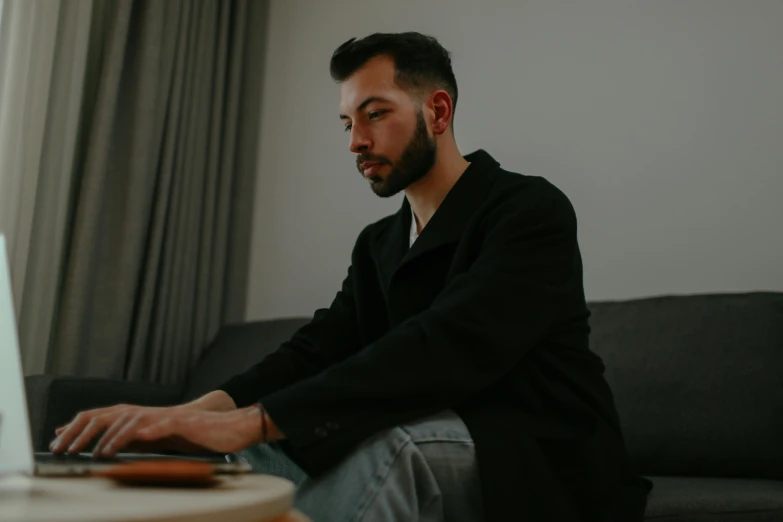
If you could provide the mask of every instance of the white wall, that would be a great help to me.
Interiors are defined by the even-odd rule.
[[[400,197],[384,201],[373,195],[356,170],[338,117],[339,90],[327,74],[331,52],[346,39],[379,31],[417,30],[435,35],[452,54],[460,95],[455,121],[457,141],[463,153],[484,147],[509,170],[546,177],[567,192],[578,213],[588,299],[621,298],[673,293],[783,289],[783,0],[681,0],[501,1],[275,0],[271,2],[269,54],[266,75],[247,317],[252,319],[311,314],[315,308],[329,304],[345,273],[354,239],[364,225],[398,209]]]

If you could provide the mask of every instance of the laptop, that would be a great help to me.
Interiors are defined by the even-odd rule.
[[[84,475],[114,466],[118,463],[142,460],[183,460],[213,463],[215,473],[233,473],[248,472],[252,469],[245,460],[233,455],[195,456],[143,453],[119,453],[113,458],[95,460],[89,452],[72,455],[57,455],[46,452],[34,452],[29,421],[24,380],[13,301],[9,265],[5,237],[0,233],[0,476],[9,474],[46,475]]]

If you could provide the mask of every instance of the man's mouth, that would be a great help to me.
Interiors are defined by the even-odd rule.
[[[360,165],[365,178],[368,178],[374,175],[384,164],[378,163],[369,162],[365,162]]]

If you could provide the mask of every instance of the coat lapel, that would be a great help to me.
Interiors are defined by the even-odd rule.
[[[398,269],[433,250],[445,245],[459,241],[468,223],[483,202],[494,181],[493,171],[500,165],[489,154],[482,150],[479,150],[464,157],[471,163],[449,192],[433,216],[411,248],[407,250],[400,263]],[[410,205],[405,199],[402,210],[407,219],[407,227],[405,235],[406,243],[409,239],[408,232],[411,224]]]
[[[460,239],[466,226],[484,200],[495,179],[493,172],[499,167],[499,163],[486,152],[481,149],[464,157],[471,163],[441,204],[412,247],[409,248],[409,236],[411,224],[411,209],[406,197],[403,201],[400,210],[395,214],[390,226],[377,239],[374,250],[377,254],[377,265],[385,287],[389,285],[395,273],[403,267],[424,256],[429,252]]]
[[[375,240],[374,255],[384,291],[386,290],[393,275],[409,248],[409,235],[411,223],[411,212],[409,202],[404,198],[401,209],[396,213],[388,229]]]

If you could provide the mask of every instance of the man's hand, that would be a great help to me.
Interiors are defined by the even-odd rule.
[[[186,405],[170,407],[145,407],[129,405],[118,405],[79,413],[69,424],[56,429],[57,439],[49,446],[53,453],[77,453],[86,447],[93,438],[104,433],[94,450],[94,456],[110,457],[126,447],[149,451],[172,450],[192,452],[205,450],[226,453],[238,451],[259,442],[261,437],[261,414],[255,406],[227,411],[207,411],[191,408]]]

